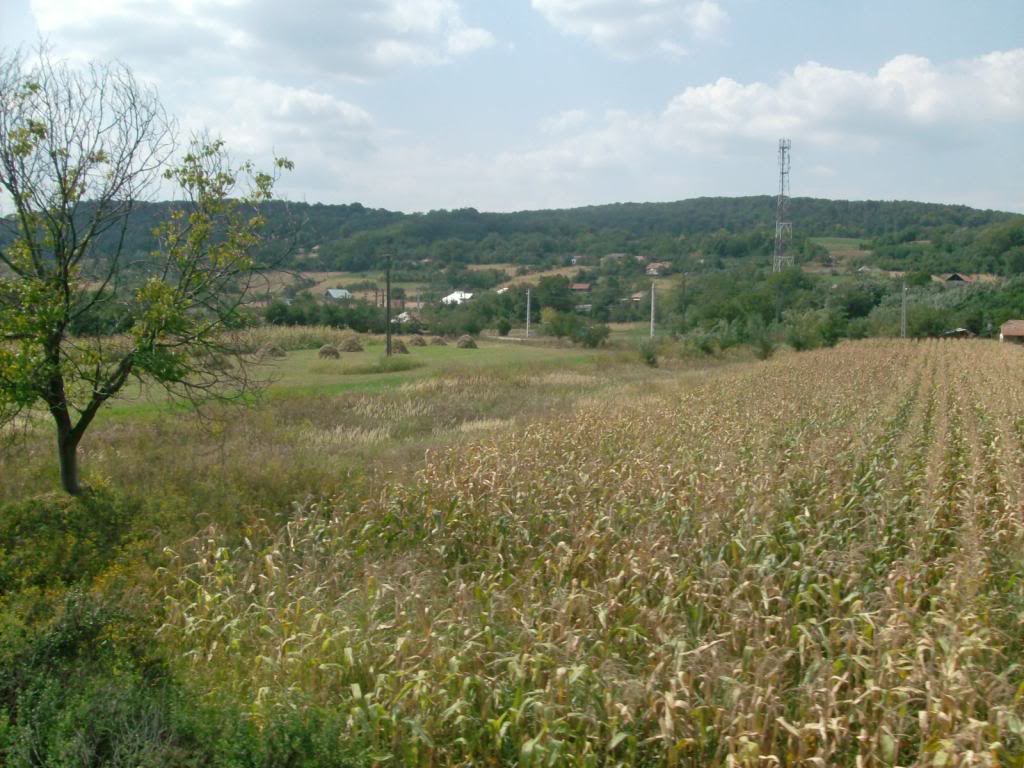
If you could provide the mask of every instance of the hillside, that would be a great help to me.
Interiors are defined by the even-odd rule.
[[[360,206],[273,202],[264,206],[269,239],[262,253],[264,260],[282,266],[314,270],[362,271],[380,267],[390,251],[398,264],[413,265],[425,259],[446,263],[479,264],[501,263],[532,264],[574,253],[598,256],[618,251],[653,251],[664,257],[683,256],[717,236],[720,255],[740,256],[761,248],[774,231],[775,199],[771,196],[703,198],[663,203],[624,203],[568,209],[489,213],[468,209],[410,214]],[[1022,218],[1013,214],[960,206],[901,201],[852,201],[794,198],[790,208],[796,239],[815,237],[898,238],[907,232],[972,230],[996,223]],[[132,216],[125,237],[127,251],[135,256],[147,254],[156,246],[151,233],[175,202],[139,204]],[[114,245],[114,231],[99,243],[99,257]]]

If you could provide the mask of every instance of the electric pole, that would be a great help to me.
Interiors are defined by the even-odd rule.
[[[792,254],[787,254],[785,249],[786,239],[792,237],[792,223],[787,220],[788,209],[791,141],[782,137],[778,144],[779,186],[777,201],[775,238],[773,261],[773,272],[779,272],[788,267],[792,267],[794,262]]]
[[[392,353],[392,347],[391,308],[391,277],[392,255],[389,251],[387,255],[386,272],[386,294],[385,301],[386,307],[385,311],[386,327],[386,356],[390,357]]]
[[[650,336],[653,340],[655,333],[655,282],[652,278],[651,289],[651,300],[650,329]]]
[[[526,338],[529,338],[530,332],[531,299],[531,293],[528,287],[526,294],[527,303],[526,306]]]

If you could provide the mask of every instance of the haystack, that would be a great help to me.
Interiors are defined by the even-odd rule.
[[[340,352],[336,347],[330,344],[325,344],[319,348],[318,354],[319,358],[323,358],[340,359]]]
[[[286,352],[278,346],[270,344],[263,347],[260,351],[259,356],[262,358],[283,358],[286,356]]]
[[[409,354],[409,351],[405,344],[402,340],[398,339],[392,339],[391,346],[392,354]]]
[[[433,337],[430,343],[435,346],[446,346],[447,344],[444,338],[440,336],[435,336],[437,337]]]
[[[414,346],[421,347],[426,346],[426,342],[422,336],[412,336],[409,340],[409,346]]]
[[[363,352],[363,347],[356,336],[351,336],[344,339],[339,346],[340,352]]]
[[[478,349],[477,345],[474,339],[468,335],[462,335],[457,341],[457,347],[464,349]]]

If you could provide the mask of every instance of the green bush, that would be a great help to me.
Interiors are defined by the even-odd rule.
[[[199,701],[175,679],[165,661],[153,654],[152,629],[139,609],[134,616],[107,600],[76,589],[69,592],[51,620],[35,628],[8,609],[0,614],[0,765],[16,768],[52,768],[67,766],[109,766],[113,768],[203,766],[230,768],[285,765],[306,768],[342,768],[369,764],[357,746],[350,744],[344,714],[306,710],[273,712],[259,725],[234,703],[208,698]]]
[[[649,339],[642,342],[639,346],[639,352],[641,360],[650,367],[658,367],[657,345],[653,339]]]
[[[90,579],[102,571],[114,558],[128,530],[133,511],[123,497],[101,488],[76,497],[53,494],[0,506],[0,594],[32,587],[46,588],[66,585]]]
[[[608,326],[603,324],[581,324],[575,330],[572,336],[574,341],[588,348],[596,348],[604,344],[610,334],[610,330]]]

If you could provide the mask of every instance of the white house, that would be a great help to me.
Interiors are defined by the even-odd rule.
[[[472,298],[473,294],[471,293],[460,291],[456,291],[440,299],[444,305],[461,304],[468,301]]]
[[[325,291],[324,298],[328,301],[337,301],[350,300],[353,298],[353,294],[349,290],[342,288],[330,288]]]

